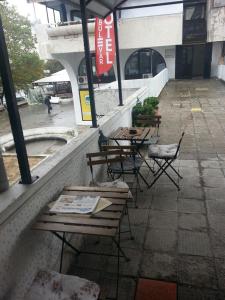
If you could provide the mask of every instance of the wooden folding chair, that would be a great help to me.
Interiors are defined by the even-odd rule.
[[[143,144],[144,145],[148,145],[155,144],[158,142],[159,138],[159,127],[161,123],[161,115],[150,116],[148,115],[138,115],[136,121],[136,122],[138,126],[147,127],[154,127],[155,129],[155,131],[153,135],[149,136],[149,137],[148,141],[144,141]]]
[[[103,151],[95,153],[87,153],[88,163],[92,175],[92,179],[94,182],[93,166],[98,165],[103,165],[103,164],[107,165],[107,173],[114,181],[117,174],[119,178],[125,175],[133,175],[136,180],[136,188],[135,207],[136,205],[137,193],[138,187],[140,188],[139,176],[143,180],[148,187],[150,187],[148,183],[140,172],[140,168],[143,162],[143,160],[139,157],[137,157],[137,151],[136,146],[132,145],[127,146],[102,146]]]

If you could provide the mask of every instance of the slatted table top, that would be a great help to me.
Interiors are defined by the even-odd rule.
[[[94,187],[76,186],[71,186],[69,187],[65,187],[62,193],[64,195],[100,196],[100,198],[105,198],[113,203],[112,204],[98,213],[90,215],[66,214],[54,214],[49,212],[49,208],[47,208],[41,216],[39,216],[36,222],[32,228],[36,230],[39,230],[55,232],[62,232],[92,235],[113,237],[116,235],[124,209],[126,202],[129,198],[129,189],[127,188]]]
[[[109,138],[113,140],[123,140],[132,141],[130,140],[137,141],[143,141],[148,140],[148,137],[152,130],[152,128],[150,127],[120,127],[114,132],[113,132]],[[130,133],[130,130],[136,130],[136,133]]]

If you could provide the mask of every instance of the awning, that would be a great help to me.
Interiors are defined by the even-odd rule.
[[[70,80],[68,74],[66,70],[62,70],[60,71],[55,73],[50,76],[34,81],[33,84],[45,84],[59,82],[69,82]]]
[[[117,7],[128,0],[86,0],[86,8],[95,16],[101,17],[103,18],[107,16],[109,14]],[[80,0],[46,0],[27,0],[28,3],[38,3],[46,5],[50,7],[58,6],[59,3],[70,4],[79,9],[80,4]]]

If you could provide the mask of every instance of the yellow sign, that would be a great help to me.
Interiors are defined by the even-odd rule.
[[[92,120],[91,113],[90,101],[89,92],[88,90],[81,90],[79,91],[80,95],[80,102],[81,106],[82,120],[85,121],[90,121]]]

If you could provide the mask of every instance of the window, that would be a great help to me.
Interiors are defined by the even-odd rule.
[[[185,7],[184,18],[185,21],[196,20],[201,19],[205,19],[205,5],[196,5],[194,6],[189,6]]]
[[[93,78],[93,82],[97,84],[98,83],[109,83],[116,80],[113,67],[107,72],[103,74],[99,77],[96,74],[96,73],[95,54],[92,54],[92,62]],[[79,66],[78,71],[78,75],[81,76],[86,76],[86,67],[85,58],[83,58]]]
[[[132,54],[128,59],[125,66],[125,79],[139,79],[149,77],[153,77],[157,75],[159,73],[165,68],[166,68],[166,64],[164,58],[156,51],[152,49],[140,49]]]

